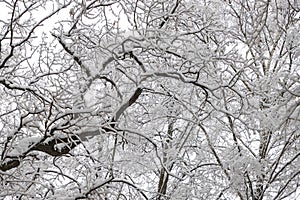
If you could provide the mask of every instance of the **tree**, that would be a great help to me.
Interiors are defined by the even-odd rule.
[[[0,1],[4,14],[1,20],[0,45],[0,91],[1,95],[0,116],[0,179],[1,183],[0,196],[5,199],[216,199],[264,200],[269,199],[299,199],[300,159],[300,129],[299,125],[300,97],[299,71],[300,59],[300,6],[297,1],[239,0],[147,0],[76,1],[60,0],[53,1],[15,0],[11,1]]]

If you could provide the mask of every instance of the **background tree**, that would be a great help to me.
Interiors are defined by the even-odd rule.
[[[239,199],[243,200],[284,199],[299,199],[300,159],[299,119],[300,97],[299,72],[300,38],[299,34],[300,6],[296,1],[183,0],[143,1],[114,0],[110,1],[52,1],[0,1],[4,15],[0,22],[0,91],[1,95],[0,116],[0,178],[1,184],[0,197],[7,199],[208,199]]]

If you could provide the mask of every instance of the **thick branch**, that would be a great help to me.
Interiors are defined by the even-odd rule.
[[[34,151],[38,151],[46,153],[52,156],[61,156],[68,153],[83,141],[87,140],[87,137],[92,137],[100,134],[99,128],[95,130],[85,130],[81,131],[77,134],[67,136],[63,138],[57,138],[53,137],[53,138],[47,137],[49,138],[43,138],[38,142],[34,144],[29,145],[27,150],[18,156],[6,156],[6,162],[5,159],[0,164],[0,171],[6,171],[17,167],[20,165],[20,161],[27,156],[29,152]],[[130,98],[124,103],[120,106],[111,122],[111,123],[104,125],[101,130],[107,132],[112,131],[114,127],[109,124],[113,124],[118,121],[119,117],[124,113],[126,109],[136,102],[136,101],[142,92],[142,88],[137,88]],[[60,148],[57,146],[61,144],[65,144]]]

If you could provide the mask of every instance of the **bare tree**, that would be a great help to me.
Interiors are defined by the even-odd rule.
[[[0,183],[0,197],[6,199],[215,199],[268,200],[299,198],[300,161],[300,117],[300,67],[300,6],[297,1],[239,0],[149,0],[145,1],[109,0],[43,1],[27,0],[0,1],[4,16],[0,21],[0,102]]]

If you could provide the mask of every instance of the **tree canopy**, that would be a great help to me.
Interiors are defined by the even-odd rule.
[[[87,199],[218,200],[288,200],[300,198],[300,9],[300,3],[296,0],[91,0],[9,0],[0,2],[0,154],[0,198],[7,200],[16,199]]]

